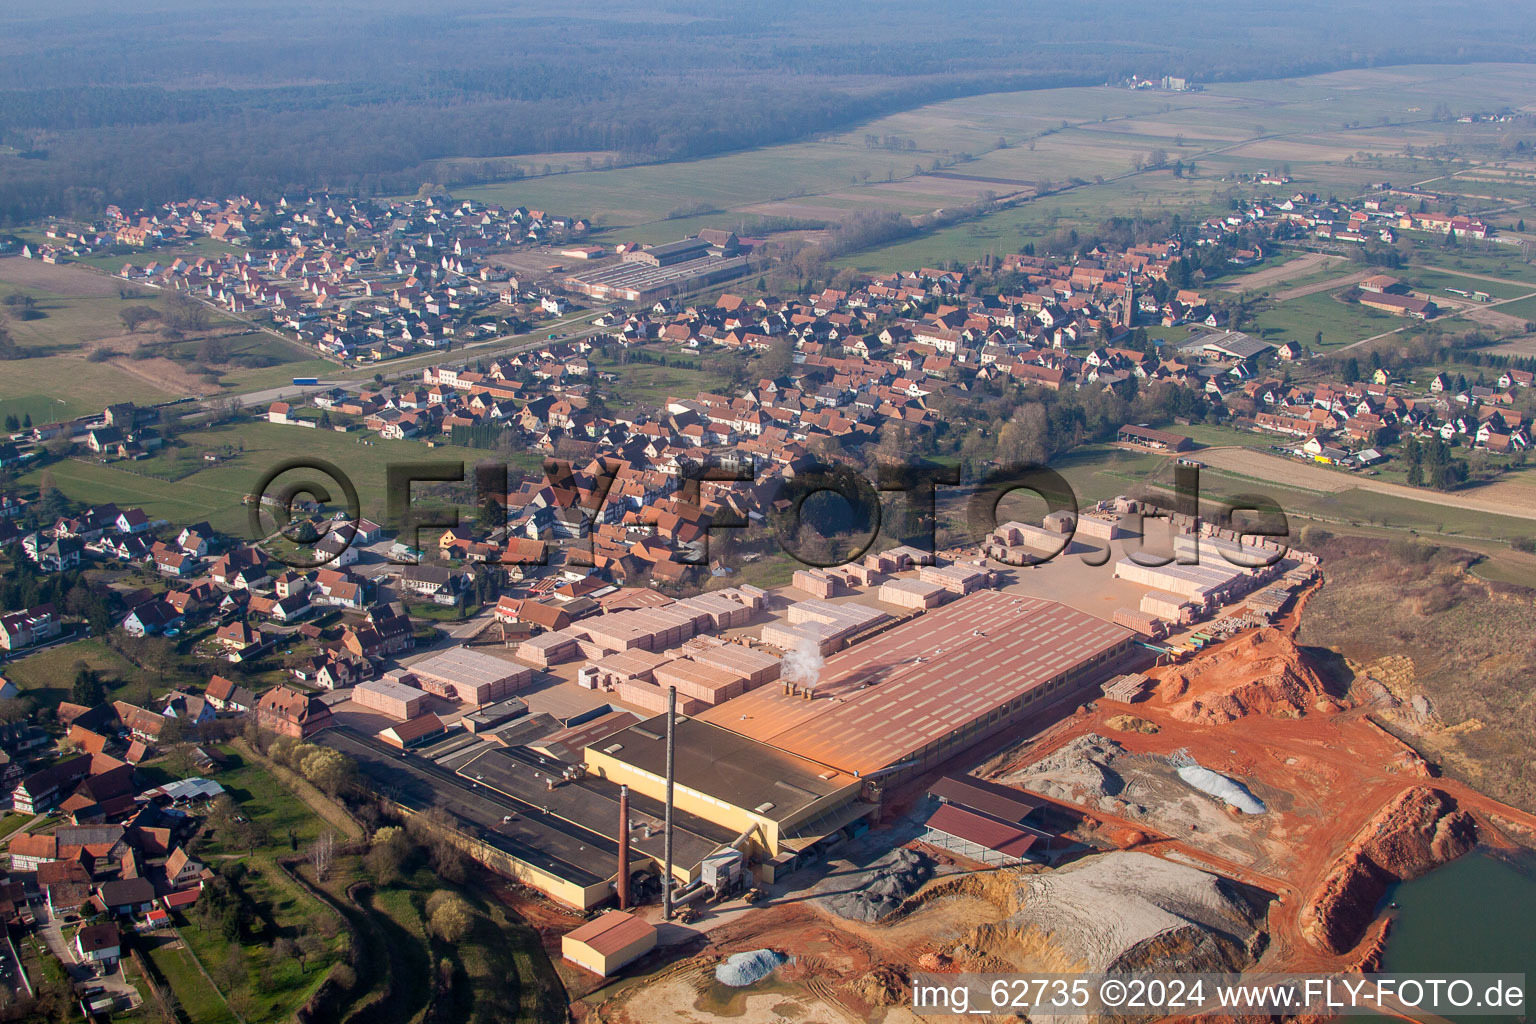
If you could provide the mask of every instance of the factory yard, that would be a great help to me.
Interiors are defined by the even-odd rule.
[[[909,1021],[907,978],[915,971],[1072,970],[1130,952],[1139,937],[1171,927],[1198,928],[1215,940],[1215,961],[1191,960],[1190,970],[1244,955],[1232,939],[1255,942],[1257,970],[1320,970],[1372,963],[1384,931],[1371,904],[1361,914],[1327,893],[1332,878],[1350,870],[1380,832],[1397,849],[1412,848],[1412,829],[1393,814],[1445,805],[1458,809],[1438,820],[1474,824],[1478,841],[1498,848],[1536,837],[1536,818],[1432,774],[1414,751],[1385,731],[1350,697],[1346,680],[1328,678],[1290,638],[1302,611],[1298,607],[1271,628],[1245,631],[1189,660],[1148,670],[1148,690],[1132,704],[1100,697],[1027,739],[1009,738],[971,754],[976,775],[1016,786],[1080,823],[1069,832],[1081,845],[1053,867],[1030,863],[991,869],[912,837],[931,805],[921,794],[940,772],[930,772],[887,794],[880,823],[820,866],[792,876],[763,909],[705,922],[690,957],[595,993],[576,1006],[581,1019],[611,1021],[698,1020],[725,1013],[752,1024],[790,1020]],[[868,886],[872,852],[894,846],[917,852],[933,875],[885,918],[870,923],[838,916],[824,894]],[[714,981],[713,966],[730,953],[765,948],[790,952],[798,958],[747,989],[729,989]],[[1175,769],[1193,763],[1232,778],[1263,803],[1263,814],[1245,814],[1183,783]],[[1120,907],[1113,926],[1078,922],[1073,907],[1102,906],[1106,899]],[[1321,921],[1352,938],[1331,949]],[[1412,873],[1411,855],[1402,863],[1384,861],[1386,870]]]

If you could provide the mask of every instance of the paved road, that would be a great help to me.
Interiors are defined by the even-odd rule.
[[[223,395],[203,400],[205,407],[215,401],[239,400],[245,408],[257,408],[279,401],[299,399],[316,392],[338,387],[353,391],[374,384],[374,374],[384,372],[386,382],[418,377],[425,366],[509,354],[542,347],[549,344],[564,344],[588,338],[603,332],[604,328],[590,326],[582,330],[563,335],[551,343],[547,336],[535,338],[527,335],[489,339],[438,353],[431,353],[401,361],[352,369],[338,368],[336,373],[323,379],[315,386],[282,385],[230,396]]]

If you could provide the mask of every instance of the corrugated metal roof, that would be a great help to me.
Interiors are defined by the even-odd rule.
[[[929,828],[987,848],[1007,856],[1023,857],[1040,839],[1038,835],[1018,829],[971,812],[951,804],[944,804],[934,811],[927,824]]]
[[[608,956],[621,950],[655,931],[655,927],[637,916],[618,911],[610,911],[566,934],[566,938],[581,942],[601,955]]]

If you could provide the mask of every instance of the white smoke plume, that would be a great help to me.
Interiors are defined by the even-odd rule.
[[[807,637],[802,639],[795,649],[789,653],[782,659],[780,677],[785,682],[813,688],[819,680],[824,663],[819,644],[813,639]]]

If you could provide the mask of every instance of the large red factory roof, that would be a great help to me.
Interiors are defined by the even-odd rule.
[[[811,760],[847,771],[866,774],[908,759],[929,744],[983,717],[1033,688],[1108,651],[1131,636],[1130,631],[1059,603],[1010,593],[982,591],[930,612],[826,659],[811,700],[785,694],[779,684],[766,685],[704,711],[699,718]]]

